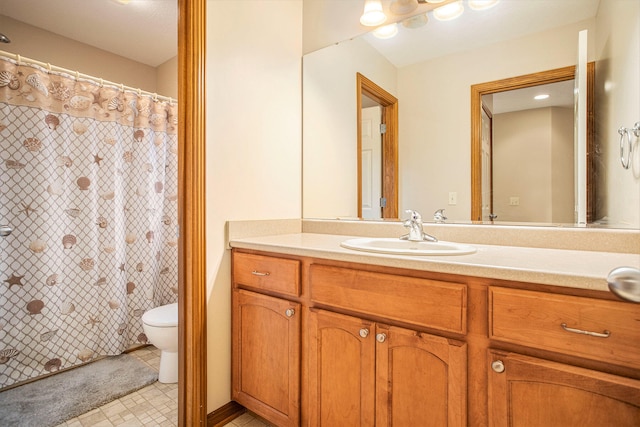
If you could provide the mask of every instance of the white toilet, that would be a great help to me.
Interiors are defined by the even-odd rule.
[[[174,303],[154,308],[144,313],[142,317],[143,329],[149,341],[156,347],[161,350],[160,366],[159,371],[159,382],[164,383],[176,383],[178,380],[178,304]]]

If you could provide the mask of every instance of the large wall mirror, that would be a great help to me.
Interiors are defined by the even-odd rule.
[[[533,2],[502,2],[488,11],[467,10],[455,21],[439,22],[429,14],[426,25],[411,30],[400,23],[396,38],[382,40],[368,33],[307,54],[303,57],[303,217],[308,218],[362,218],[360,192],[358,137],[360,129],[356,76],[358,72],[398,99],[398,217],[407,209],[419,210],[427,220],[437,209],[444,209],[449,222],[468,223],[472,221],[472,157],[471,86],[576,66],[578,47],[578,32],[588,31],[587,59],[595,69],[593,76],[592,119],[593,147],[589,158],[594,174],[591,178],[591,203],[594,213],[588,222],[590,227],[640,228],[640,157],[637,138],[633,140],[632,166],[625,170],[620,164],[618,127],[630,127],[640,119],[640,106],[636,101],[640,95],[640,41],[638,37],[640,5],[628,0],[545,0]],[[513,214],[529,203],[539,212],[561,212],[537,200],[538,190],[526,185],[516,193],[508,189],[495,203],[504,205],[493,224],[572,225],[573,213],[521,217]],[[562,150],[566,160],[567,148],[555,148],[535,135],[527,150],[558,164]],[[557,182],[546,185],[551,190],[547,198],[557,205],[573,205],[569,190],[560,193]],[[572,120],[572,105],[563,104],[546,108],[548,122],[567,115]],[[523,160],[522,149],[511,149],[521,156],[510,161],[514,168],[530,163],[532,156]],[[505,114],[495,119],[514,124]],[[563,167],[556,167],[556,175],[563,172]],[[495,97],[486,102],[502,102]]]

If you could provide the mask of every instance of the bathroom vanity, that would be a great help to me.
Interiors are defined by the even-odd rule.
[[[392,256],[362,253],[339,247],[348,236],[298,233],[232,240],[232,399],[277,426],[393,425],[448,426],[562,425],[567,426],[636,426],[640,417],[640,305],[622,301],[609,292],[599,271],[619,262],[636,263],[640,255],[602,252],[477,245],[478,253],[453,257]]]

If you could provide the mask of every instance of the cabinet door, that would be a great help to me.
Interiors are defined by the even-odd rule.
[[[311,426],[339,427],[358,426],[374,426],[375,353],[374,324],[360,319],[319,310],[310,310],[309,319],[309,363],[308,367],[309,383],[309,422]]]
[[[488,407],[491,426],[527,427],[532,426],[595,427],[609,426],[624,427],[637,427],[640,423],[640,381],[554,362],[524,356],[512,353],[504,354],[490,352],[489,382]]]
[[[377,385],[376,426],[410,426],[459,427],[466,426],[466,377],[467,355],[465,343],[401,328],[378,325],[376,337],[377,344],[376,355]]]
[[[299,399],[300,378],[300,305],[284,300],[242,290],[233,292],[232,332],[233,337],[232,376],[232,398],[252,411],[279,426],[298,426],[300,418]]]

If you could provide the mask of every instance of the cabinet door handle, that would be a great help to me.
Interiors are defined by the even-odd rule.
[[[494,372],[499,373],[503,373],[505,370],[505,366],[502,360],[497,360],[493,362],[492,361],[491,367]]]
[[[260,272],[255,270],[250,273],[256,276],[268,276],[271,274],[268,272]]]
[[[387,337],[385,333],[378,333],[376,336],[376,341],[378,341],[380,343],[386,342],[385,341]]]
[[[359,334],[362,338],[366,338],[369,334],[369,330],[366,328],[362,328],[361,330],[360,328]]]
[[[610,331],[606,330],[601,333],[572,328],[568,327],[566,323],[562,323],[561,326],[565,331],[573,333],[586,335],[596,337],[603,338],[607,338],[611,335]]]
[[[293,317],[295,314],[295,310],[292,308],[290,308],[285,311],[285,315],[289,318]]]

